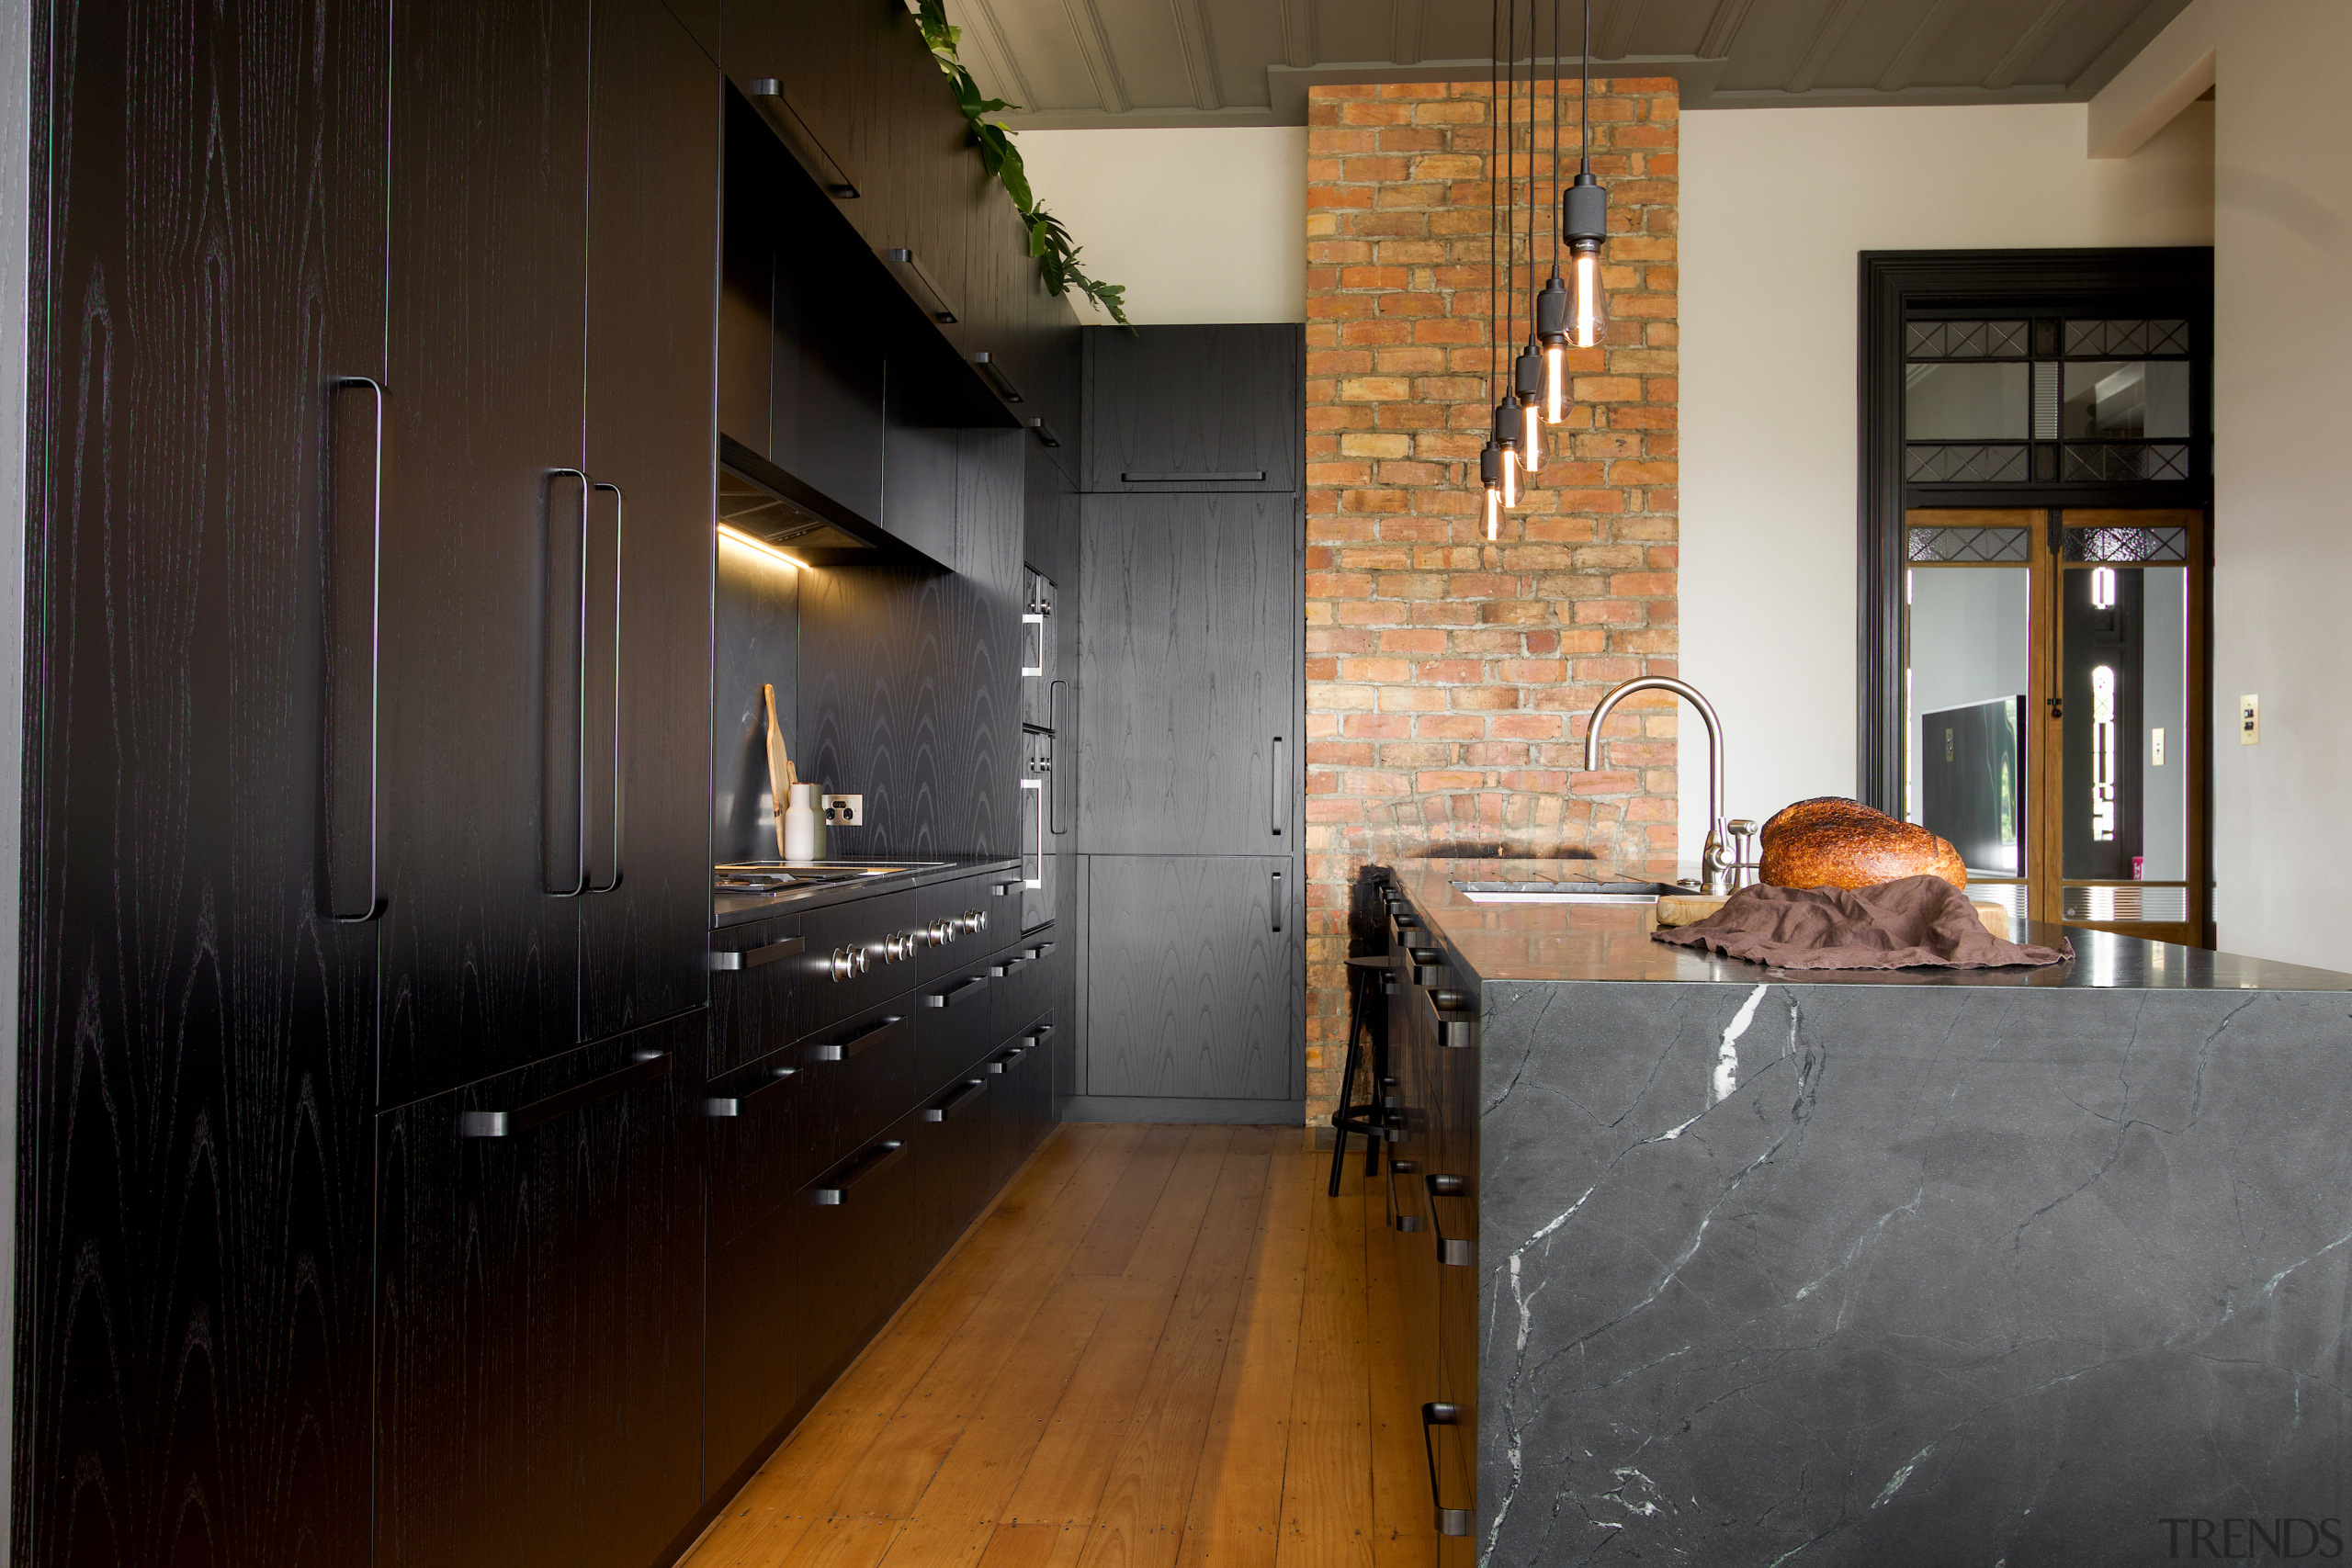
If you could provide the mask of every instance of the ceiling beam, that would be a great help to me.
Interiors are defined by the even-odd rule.
[[[2082,0],[2049,0],[2039,17],[2007,51],[1984,81],[1986,87],[1997,90],[2012,86],[2053,34],[2077,11]]]
[[[1644,0],[1615,0],[1600,35],[1598,50],[1599,58],[1612,60],[1623,59],[1631,46],[1633,34],[1644,9]]]
[[[1094,0],[1062,0],[1063,9],[1095,89],[1100,107],[1112,114],[1125,114],[1133,107]]]
[[[1862,10],[1864,0],[1838,0],[1823,20],[1796,71],[1786,84],[1786,91],[1801,95],[1812,88],[1819,74]]]
[[[1394,0],[1392,25],[1391,60],[1395,64],[1410,65],[1420,63],[1422,56],[1425,14],[1424,0]]]
[[[957,9],[966,18],[966,30],[978,44],[987,83],[995,89],[988,96],[1009,98],[1027,107],[1035,106],[1035,93],[1021,69],[1017,56],[1008,44],[989,0],[960,0]]]
[[[1207,17],[1202,7],[1202,0],[1171,0],[1172,12],[1195,107],[1204,111],[1216,111],[1225,107]]]
[[[1944,36],[1968,0],[1936,0],[1876,83],[1881,91],[1896,92],[1907,87],[1920,64]]]
[[[1738,31],[1749,10],[1751,0],[1718,0],[1697,52],[1702,59],[1727,59]]]

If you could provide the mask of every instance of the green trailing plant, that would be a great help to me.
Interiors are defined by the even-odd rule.
[[[920,0],[920,25],[929,51],[952,85],[959,108],[970,124],[985,171],[1001,184],[1016,207],[1028,232],[1028,254],[1038,261],[1047,290],[1059,298],[1073,289],[1086,296],[1121,325],[1130,325],[1124,309],[1124,286],[1104,283],[1089,276],[1079,264],[1081,252],[1060,220],[1036,202],[1012,131],[986,117],[1020,107],[1001,99],[984,97],[957,54],[961,30],[947,22],[941,0]]]

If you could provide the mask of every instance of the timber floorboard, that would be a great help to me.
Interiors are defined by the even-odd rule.
[[[1060,1129],[714,1522],[680,1568],[1288,1568],[1292,1563],[1416,1568],[1437,1562],[1418,1440],[1380,1417],[1396,1399],[1395,1272],[1379,1187],[1351,1160],[1338,1200],[1324,1195],[1329,1156],[1309,1148],[1296,1128],[1070,1124]]]

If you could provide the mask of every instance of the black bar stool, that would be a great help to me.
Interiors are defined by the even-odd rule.
[[[1380,1146],[1386,1137],[1385,1079],[1386,1062],[1375,1060],[1372,1069],[1374,1098],[1370,1102],[1351,1104],[1356,1076],[1363,1062],[1363,1039],[1367,1031],[1365,1015],[1367,992],[1377,999],[1391,962],[1386,956],[1351,956],[1346,959],[1351,984],[1351,1025],[1338,1108],[1332,1112],[1331,1124],[1335,1131],[1335,1145],[1328,1195],[1338,1196],[1348,1139],[1351,1134],[1366,1138],[1365,1176],[1377,1175]],[[1376,1048],[1375,1056],[1385,1055]]]

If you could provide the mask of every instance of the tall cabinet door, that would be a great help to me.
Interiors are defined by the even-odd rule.
[[[27,607],[22,1159],[17,1541],[22,1563],[365,1562],[368,1482],[368,1154],[376,933],[369,912],[368,666],[383,283],[384,28],[382,0],[266,0],[229,7],[118,2],[45,7],[45,169],[56,178],[33,296]]]
[[[1303,909],[1292,860],[1274,856],[1088,856],[1089,1055],[1083,1092],[1091,1097],[1239,1100],[1295,1100],[1303,1090],[1299,1039],[1304,980]]]
[[[593,1039],[705,1001],[710,850],[707,791],[715,497],[714,365],[720,92],[718,71],[659,0],[597,0],[595,17],[587,358],[587,468],[619,531],[617,581],[594,581],[588,602],[619,606],[614,643],[590,642],[592,709],[616,713],[617,737],[596,747],[585,781],[592,825],[614,824],[610,844],[592,831],[592,892],[583,898],[582,1039]]]
[[[1297,845],[1301,619],[1299,499],[1295,495],[1087,496],[1084,505],[1080,663],[1085,781],[1079,814],[1080,849],[1089,854],[1289,854]]]
[[[381,1043],[383,1096],[393,1104],[567,1049],[578,1040],[579,899],[587,884],[582,784],[586,773],[584,578],[592,520],[609,517],[586,482],[583,419],[590,34],[589,0],[525,0],[482,7],[464,0],[423,0],[396,13],[392,51],[390,308],[383,565],[382,843],[385,891]]]

